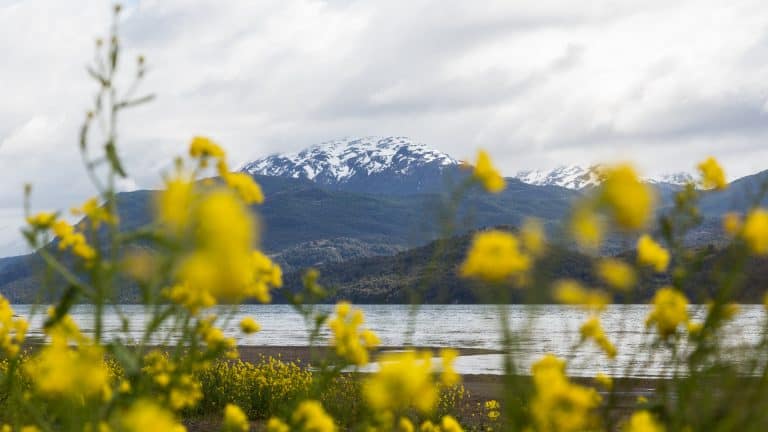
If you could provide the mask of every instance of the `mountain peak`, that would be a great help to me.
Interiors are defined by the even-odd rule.
[[[446,167],[457,166],[460,162],[444,153],[433,149],[423,144],[414,142],[406,137],[350,137],[320,143],[297,152],[271,155],[243,165],[241,171],[253,174],[308,179],[320,184],[333,186],[353,182],[362,178],[369,178],[373,176],[405,176],[414,175],[421,169],[441,170]]]
[[[524,183],[543,186],[558,186],[570,189],[577,190],[593,186],[599,185],[601,181],[599,173],[601,166],[595,165],[585,168],[578,165],[564,165],[550,170],[531,170],[518,172],[515,177]],[[650,184],[661,185],[681,186],[694,180],[693,176],[689,173],[683,172],[665,174],[655,176],[643,177],[643,181]]]

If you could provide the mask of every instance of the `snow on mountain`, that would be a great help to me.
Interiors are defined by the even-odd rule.
[[[339,184],[351,181],[354,177],[367,177],[386,174],[403,176],[412,174],[421,167],[438,167],[457,166],[460,162],[446,154],[430,148],[424,144],[416,143],[405,137],[364,137],[360,138],[345,138],[321,143],[295,153],[275,154],[244,164],[241,171],[253,174],[308,179],[322,184]]]
[[[520,171],[514,177],[525,183],[535,185],[553,185],[575,190],[597,185],[601,182],[599,172],[601,166],[597,165],[586,168],[576,165],[562,166],[549,170],[536,170]],[[648,177],[642,179],[649,184],[680,186],[695,180],[691,174],[683,172],[678,173],[666,174]]]

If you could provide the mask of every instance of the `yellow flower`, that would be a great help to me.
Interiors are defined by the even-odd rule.
[[[533,218],[526,219],[521,228],[519,233],[523,248],[533,256],[539,256],[543,254],[546,248],[546,236],[544,228],[540,220]]]
[[[266,428],[268,432],[290,432],[289,426],[279,419],[275,417],[271,417],[268,422]]]
[[[698,170],[701,176],[701,185],[706,189],[711,189],[713,188],[721,190],[726,188],[727,184],[724,171],[718,162],[714,157],[709,157],[705,160],[697,165]]]
[[[752,252],[758,255],[768,255],[768,211],[762,208],[758,208],[751,211],[747,214],[742,231],[742,236]]]
[[[587,207],[580,207],[574,211],[570,221],[570,230],[574,238],[579,246],[589,251],[596,251],[602,242],[604,234],[604,230],[603,223],[597,213]]]
[[[610,391],[613,387],[613,379],[609,376],[603,373],[598,373],[595,377],[595,381],[605,389]]]
[[[225,157],[225,152],[220,146],[208,138],[199,136],[194,136],[190,144],[189,153],[191,157],[204,159],[210,157],[220,159]]]
[[[447,415],[442,417],[441,422],[441,432],[463,432],[463,429],[456,419],[449,415]]]
[[[729,212],[724,214],[722,218],[722,225],[723,229],[726,233],[732,237],[737,236],[742,227],[741,216],[737,213],[733,212]]]
[[[363,381],[363,393],[370,406],[374,409],[379,411],[390,410],[395,411],[409,407],[413,407],[424,413],[431,412],[437,400],[438,394],[432,378],[431,352],[421,352],[407,351],[399,353],[391,353],[382,355],[379,361],[379,371]]]
[[[481,150],[478,151],[477,160],[473,172],[473,177],[479,181],[488,192],[495,193],[501,192],[505,187],[505,180],[493,165],[490,157],[487,152]]]
[[[345,302],[339,302],[336,307],[336,316],[329,321],[329,326],[332,332],[331,346],[334,346],[336,354],[345,359],[351,363],[359,366],[367,364],[369,360],[369,351],[379,345],[380,342],[377,336],[369,330],[361,330],[360,327],[364,321],[364,313],[359,309],[352,309],[349,303]]]
[[[658,332],[662,338],[666,338],[675,333],[678,326],[689,322],[689,317],[687,309],[688,301],[684,295],[672,287],[664,287],[657,291],[652,301],[654,308],[646,319],[646,326],[649,327],[655,324]]]
[[[407,418],[405,417],[401,417],[398,422],[398,426],[397,431],[400,432],[414,432],[414,426],[412,422]]]
[[[238,406],[231,404],[226,404],[224,412],[224,418],[222,428],[223,431],[230,432],[247,432],[250,427],[247,416],[245,414]]]
[[[667,429],[662,425],[655,420],[650,412],[646,410],[642,410],[633,413],[629,420],[622,429],[622,432],[663,432]]]
[[[58,246],[60,250],[70,249],[72,253],[86,261],[89,261],[96,257],[96,252],[92,247],[88,245],[84,235],[80,232],[76,232],[73,226],[63,220],[57,220],[53,225],[53,231],[59,238],[59,242]]]
[[[641,181],[633,167],[627,164],[623,164],[606,169],[603,174],[605,178],[600,187],[599,194],[600,202],[609,212],[618,226],[625,229],[635,230],[645,227],[653,213],[655,201],[655,197],[652,189]]]
[[[292,416],[293,423],[302,425],[301,431],[312,432],[335,432],[337,429],[332,417],[325,412],[320,402],[312,400],[304,400],[294,412]]]
[[[56,214],[49,212],[41,212],[27,218],[27,223],[32,226],[39,229],[49,229],[56,219]]]
[[[445,348],[440,351],[442,367],[441,378],[441,382],[445,385],[449,386],[457,384],[461,381],[461,377],[454,368],[453,364],[459,353],[455,349]]]
[[[506,280],[513,276],[524,274],[531,267],[531,259],[520,250],[518,239],[513,234],[498,230],[490,230],[475,234],[466,259],[460,267],[461,276],[481,279],[490,282],[498,283]]]
[[[598,318],[592,315],[580,328],[580,332],[582,340],[592,339],[603,351],[609,358],[614,358],[616,355],[616,348],[607,338]]]
[[[535,394],[530,403],[530,410],[537,432],[572,432],[597,429],[599,421],[594,412],[601,402],[601,398],[595,389],[580,386],[571,382],[565,374],[565,362],[549,353],[532,366]]]
[[[553,296],[555,300],[562,304],[575,305],[579,305],[588,310],[597,311],[602,311],[611,300],[610,296],[601,291],[595,290],[588,290],[581,286],[581,284],[574,280],[566,279],[555,282],[553,289]]]
[[[71,213],[76,216],[86,216],[93,227],[97,230],[101,225],[101,223],[105,223],[111,225],[117,224],[118,220],[117,216],[110,213],[106,207],[99,205],[97,198],[94,197],[88,200],[80,207],[71,209]]]
[[[75,349],[71,349],[66,338],[57,334],[52,337],[51,343],[43,348],[25,364],[25,372],[32,378],[36,390],[42,395],[48,397],[69,397],[77,399],[84,397],[88,398],[100,396],[104,387],[109,384],[110,373],[103,360],[104,354],[103,349],[99,346],[82,343]]]
[[[246,204],[261,204],[264,200],[264,196],[261,187],[255,182],[251,176],[245,173],[229,173],[224,176],[225,183],[237,193]]]
[[[158,196],[156,205],[157,209],[157,218],[159,222],[169,229],[175,234],[179,234],[186,228],[190,218],[190,212],[193,200],[193,184],[191,180],[182,175],[178,175],[166,181],[165,188]]]
[[[599,261],[597,264],[597,274],[611,287],[619,290],[626,291],[636,284],[637,280],[634,269],[623,261],[611,258],[607,258]]]
[[[240,322],[240,327],[243,333],[250,334],[260,331],[261,327],[253,318],[249,317],[244,317]]]
[[[670,258],[669,252],[656,242],[648,235],[644,234],[639,239],[637,245],[637,260],[639,264],[653,267],[656,272],[664,272],[667,268],[669,264]]]
[[[179,423],[171,412],[163,408],[154,402],[144,399],[140,399],[132,404],[128,409],[121,413],[116,419],[117,431],[124,432],[137,432],[158,431],[181,432],[186,431],[186,428]]]
[[[19,352],[25,338],[28,327],[28,322],[22,318],[15,318],[14,311],[11,306],[9,301],[5,297],[0,294],[0,353],[4,353],[7,357],[15,357]]]

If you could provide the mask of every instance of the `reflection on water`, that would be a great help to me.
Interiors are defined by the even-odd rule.
[[[653,357],[647,356],[654,337],[645,330],[644,321],[649,309],[647,305],[611,305],[601,316],[605,332],[618,348],[617,359],[607,360],[592,343],[574,348],[579,342],[578,328],[588,314],[574,307],[556,305],[528,306],[509,306],[510,324],[519,341],[513,351],[522,371],[528,371],[532,361],[548,351],[569,359],[568,372],[574,376],[590,376],[598,372],[627,376],[652,377],[670,374],[669,353],[657,348]],[[500,349],[498,305],[422,305],[414,318],[415,331],[409,341],[406,337],[410,318],[408,305],[361,305],[366,315],[366,325],[378,333],[384,346],[401,346],[407,343],[417,346]],[[307,331],[303,320],[287,305],[243,305],[232,308],[218,308],[220,316],[229,318],[223,327],[225,334],[236,338],[240,345],[307,346]],[[734,322],[723,330],[729,335],[725,339],[731,347],[747,346],[757,343],[765,325],[765,314],[761,306],[747,305],[742,307]],[[115,310],[105,315],[105,333],[129,341],[139,339],[147,315],[143,306],[125,305],[121,307],[122,317]],[[464,355],[457,360],[456,366],[460,373],[500,373],[501,354]],[[262,324],[262,331],[252,335],[244,335],[236,328],[240,318],[246,315],[253,316]],[[82,305],[72,309],[72,316],[86,332],[91,330],[91,306]],[[42,308],[31,315],[30,336],[41,336]],[[173,342],[173,322],[168,322],[161,330],[163,339]],[[29,317],[32,311],[29,305],[14,306],[18,314]],[[691,307],[693,319],[703,319],[704,309],[700,307]],[[320,336],[327,342],[328,329]],[[329,312],[333,306],[320,306]]]

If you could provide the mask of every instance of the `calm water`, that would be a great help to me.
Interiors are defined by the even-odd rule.
[[[601,315],[604,328],[610,340],[618,346],[618,357],[608,361],[592,343],[573,349],[579,341],[578,328],[588,314],[573,307],[554,305],[534,306],[514,306],[508,308],[511,326],[520,341],[513,351],[525,371],[529,370],[530,363],[546,352],[569,358],[568,372],[574,376],[590,376],[598,372],[635,377],[656,377],[670,374],[669,354],[657,349],[650,359],[647,348],[654,338],[645,330],[644,321],[649,309],[648,305],[613,305]],[[498,307],[491,305],[421,305],[413,321],[415,331],[409,341],[406,336],[410,320],[409,305],[362,305],[366,318],[366,326],[377,332],[384,346],[401,346],[409,343],[418,346],[500,349]],[[288,305],[244,305],[233,309],[220,309],[220,317],[230,317],[223,327],[226,334],[236,338],[240,345],[307,346],[307,332],[303,320]],[[742,307],[734,322],[725,329],[729,346],[735,348],[758,343],[766,318],[761,305],[747,305]],[[105,315],[105,331],[109,334],[121,334],[124,339],[139,339],[146,316],[143,306],[128,305],[120,307],[128,325],[128,333],[120,333],[123,323],[116,311]],[[461,373],[500,373],[501,354],[479,354],[459,357],[456,366]],[[41,312],[32,313],[33,309],[26,305],[16,305],[16,313],[32,318],[30,336],[41,336]],[[260,333],[245,336],[236,329],[240,318],[247,315],[253,316],[263,326]],[[92,330],[91,306],[76,306],[71,314],[85,331]],[[698,306],[690,309],[694,318],[702,319],[704,310]],[[173,340],[172,328],[170,324],[161,330],[169,341]],[[327,341],[328,332],[322,336]]]

